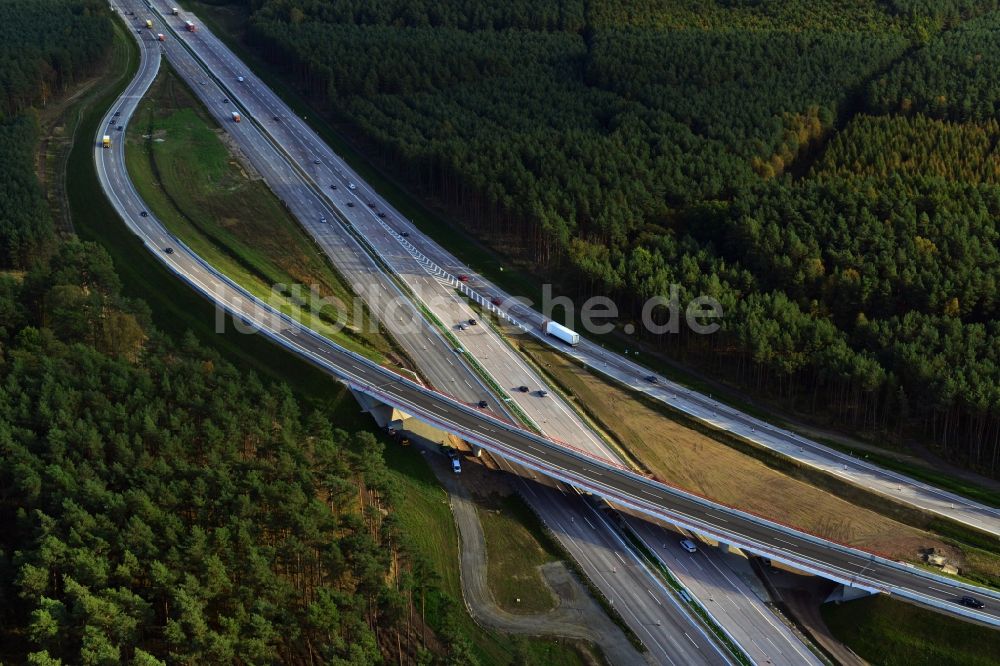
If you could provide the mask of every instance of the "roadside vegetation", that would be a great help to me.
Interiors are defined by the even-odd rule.
[[[172,232],[206,260],[253,293],[289,313],[340,344],[380,362],[399,365],[404,361],[348,286],[311,239],[247,163],[239,159],[234,146],[166,62],[159,76],[140,106],[127,132],[127,161],[130,174],[141,195]],[[341,317],[348,324],[338,331],[337,320]],[[318,300],[313,304],[312,289]]]
[[[882,666],[992,666],[1000,653],[1000,632],[939,614],[881,595],[838,604],[824,604],[821,608],[823,618],[833,635],[870,663]]]
[[[30,244],[7,228],[0,229],[0,246],[32,250],[4,255],[0,290],[0,488],[0,660],[11,663],[135,663],[261,661],[301,662],[311,657],[369,659],[380,654],[379,633],[405,630],[382,614],[399,605],[399,571],[389,572],[392,532],[370,532],[353,489],[380,494],[380,459],[368,436],[335,431],[327,419],[337,413],[302,409],[288,389],[242,372],[189,336],[174,341],[153,326],[147,304],[125,295],[109,254],[99,245],[53,234],[50,209],[33,171],[36,135],[21,131],[18,149],[0,154],[3,173],[21,174],[28,200],[42,202],[17,211],[34,223]],[[84,32],[87,56],[106,63],[113,35],[122,40],[103,4],[31,2],[6,4],[5,27],[30,38],[49,13],[64,36]],[[72,84],[73,39],[63,39],[55,46],[38,41],[22,48],[8,71],[35,74],[25,87],[51,95]],[[93,174],[92,143],[99,108],[84,112],[77,149],[88,157],[69,177],[70,203],[78,178]],[[93,102],[116,95],[136,62],[132,57],[111,59],[117,73],[106,81],[113,86]],[[98,209],[102,200],[95,186],[89,189],[89,207]]]
[[[671,282],[681,284],[681,301],[695,294],[712,294],[728,313],[718,335],[646,335],[642,340],[676,361],[764,397],[772,408],[795,411],[820,423],[896,444],[917,438],[951,461],[994,476],[1000,469],[1000,365],[995,296],[996,183],[966,187],[956,174],[988,171],[990,163],[943,168],[926,142],[908,142],[912,130],[894,120],[946,119],[991,138],[994,102],[990,84],[997,53],[989,38],[1000,16],[994,3],[861,2],[775,3],[660,2],[478,3],[366,0],[356,9],[303,0],[248,3],[238,0],[217,12],[258,56],[268,61],[375,164],[461,227],[457,236],[434,224],[427,228],[450,246],[468,232],[504,256],[476,252],[472,264],[498,278],[499,264],[554,278],[570,296],[613,295],[622,311],[621,323],[636,319],[646,298],[665,295]],[[906,168],[888,173],[880,163],[813,171],[828,143],[863,113],[890,120],[878,130],[891,142],[910,147]],[[842,135],[857,148],[873,138],[853,130]]]
[[[163,270],[127,230],[100,194],[91,155],[99,118],[134,72],[138,51],[101,4],[17,0],[4,7],[7,29],[30,40],[48,12],[64,36],[84,31],[87,55],[108,68],[92,89],[59,110],[77,136],[69,155],[64,187],[74,228],[88,241],[53,233],[52,215],[62,210],[61,197],[51,189],[65,174],[53,173],[44,190],[33,175],[38,145],[30,105],[42,99],[20,99],[21,114],[1,119],[0,172],[24,176],[18,188],[6,189],[0,212],[20,225],[0,229],[0,414],[0,662],[54,665],[60,663],[304,663],[341,660],[363,663],[404,658],[440,664],[461,650],[446,632],[438,633],[415,622],[415,593],[437,585],[435,575],[420,566],[419,550],[398,527],[399,487],[382,459],[381,446],[344,388],[256,336],[215,335],[212,308]],[[77,82],[65,67],[79,54],[54,51],[39,40],[13,54],[10,70],[37,77],[25,85],[51,101]],[[497,661],[470,659],[463,663],[580,663],[575,651],[556,642],[495,639],[509,648]],[[447,506],[439,524],[454,529]],[[39,23],[19,31],[16,17]]]
[[[398,512],[401,531],[408,536],[416,555],[415,566],[420,569],[431,583],[414,591],[414,609],[429,626],[451,641],[453,663],[471,663],[472,658],[482,665],[531,664],[555,664],[569,666],[586,663],[575,647],[562,641],[509,636],[481,627],[473,621],[463,605],[458,558],[458,535],[445,492],[422,456],[413,448],[390,446],[384,451],[390,474],[400,491]],[[505,511],[501,516],[491,516],[492,521],[483,525],[490,557],[497,555],[519,571],[538,563],[546,556],[538,553],[543,549],[528,530],[533,516],[524,515],[523,509],[512,514]],[[527,554],[503,551],[513,542],[529,550]],[[515,532],[515,537],[498,535],[493,528],[500,525]],[[502,594],[514,593],[514,589],[499,585]]]
[[[488,583],[498,605],[511,613],[540,613],[554,608],[555,600],[551,590],[541,577],[539,570],[540,565],[558,560],[558,555],[548,547],[549,539],[537,526],[538,518],[518,496],[495,497],[482,499],[477,507],[487,545],[488,570],[487,575]]]
[[[925,549],[937,548],[960,566],[963,575],[983,583],[1000,587],[1000,553],[975,548],[948,534],[934,534],[933,521],[924,516],[918,527],[895,518],[887,506],[870,508],[837,497],[837,487],[825,487],[815,479],[801,479],[775,468],[765,456],[752,456],[713,437],[707,429],[694,429],[676,420],[667,409],[641,399],[623,387],[599,377],[535,339],[523,336],[516,339],[517,346],[570,400],[631,457],[660,480],[707,497],[822,536],[899,559],[920,562]]]

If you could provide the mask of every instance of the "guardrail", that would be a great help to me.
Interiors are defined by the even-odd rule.
[[[541,473],[650,515],[665,519],[687,528],[762,556],[818,574],[843,584],[873,592],[891,593],[887,586],[871,578],[820,562],[812,558],[764,544],[704,523],[693,517],[659,504],[616,490],[579,473],[554,466],[496,439],[426,412],[409,400],[362,381],[357,376],[289,339],[263,322],[254,322],[258,330],[279,344],[331,373],[352,388],[399,408],[440,428]],[[517,433],[544,447],[559,447],[565,454],[609,472],[625,475],[649,487],[692,502],[706,509],[716,510],[841,553],[871,558],[872,562],[912,575],[965,589],[974,594],[1000,601],[1000,593],[958,582],[930,572],[921,571],[873,553],[850,547],[708,499],[636,473],[627,468],[558,441],[535,434],[510,421],[478,411],[452,397],[419,384],[325,338],[262,301],[217,271],[176,238],[180,247],[212,276],[229,286],[239,297],[253,304],[269,317],[275,316],[297,332],[304,334],[410,390],[432,396],[453,408]],[[192,279],[156,248],[154,255],[175,274],[206,298],[233,315],[245,319],[251,315],[237,309],[211,291],[208,287]],[[902,588],[896,588],[895,594],[956,614],[955,605]],[[1000,626],[1000,618],[963,608],[962,614],[995,626]],[[130,227],[142,236],[130,220]],[[148,247],[153,247],[147,237],[144,241]],[[103,179],[102,186],[110,187]]]

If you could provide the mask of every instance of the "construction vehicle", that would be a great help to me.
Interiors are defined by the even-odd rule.
[[[102,144],[103,148],[108,149],[112,147],[111,137],[108,135],[103,135]]]
[[[196,32],[197,28],[193,22],[189,21],[185,21],[185,29],[189,32]]]
[[[239,113],[235,111],[231,113],[233,120],[237,123],[241,122],[241,117]]]
[[[151,19],[147,19],[146,22],[146,26],[148,29],[152,29],[153,27],[153,23]]]

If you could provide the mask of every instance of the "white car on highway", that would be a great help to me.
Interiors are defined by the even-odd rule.
[[[688,539],[682,539],[679,543],[682,548],[689,553],[693,553],[697,551],[697,548],[694,542]]]

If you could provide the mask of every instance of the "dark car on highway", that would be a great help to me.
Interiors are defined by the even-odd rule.
[[[969,596],[963,596],[959,601],[960,604],[964,606],[976,609],[980,609],[984,608],[985,604],[981,601],[973,597]]]

